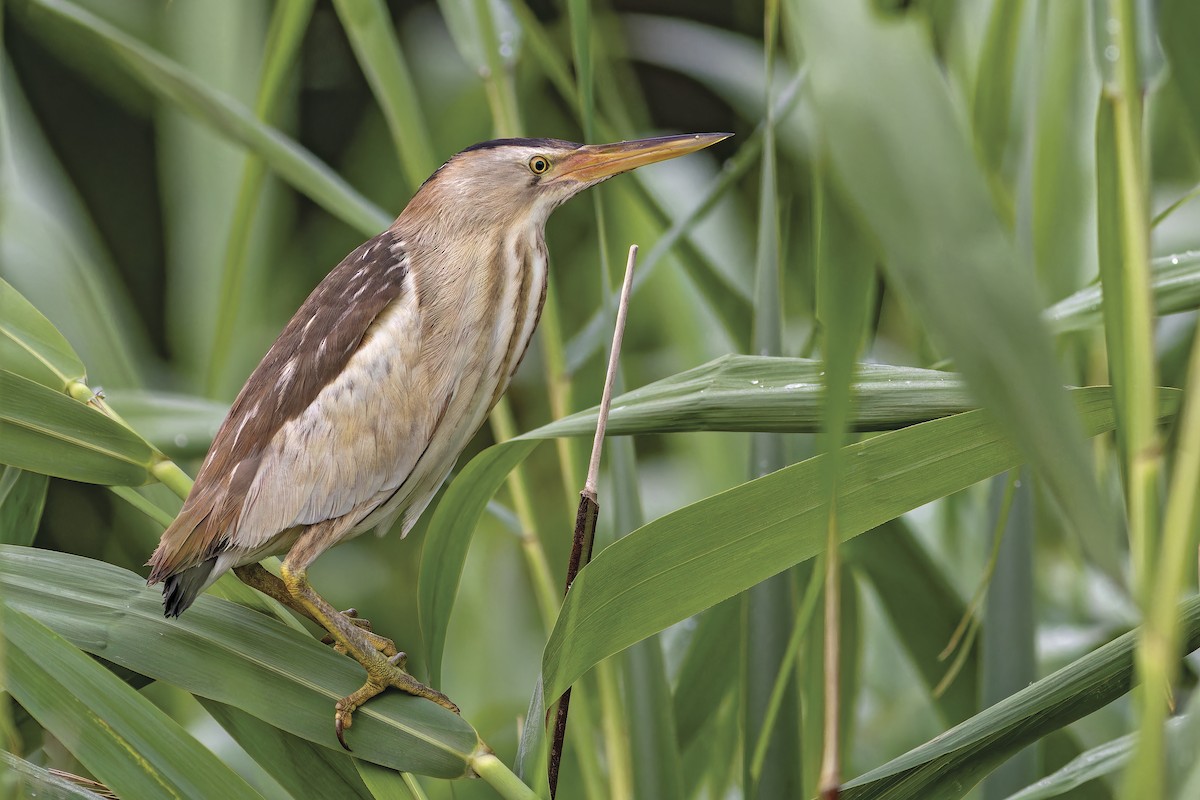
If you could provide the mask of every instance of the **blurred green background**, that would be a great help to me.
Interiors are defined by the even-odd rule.
[[[193,475],[227,404],[303,298],[340,259],[401,209],[422,178],[461,148],[503,134],[603,141],[679,132],[730,131],[736,136],[704,152],[615,179],[557,211],[548,225],[552,316],[507,394],[517,433],[598,402],[614,291],[629,243],[641,245],[643,283],[633,299],[622,362],[624,387],[640,387],[732,352],[793,357],[837,357],[903,366],[957,368],[1036,467],[946,496],[849,545],[843,554],[845,778],[861,775],[1133,627],[1149,606],[1126,550],[1128,475],[1124,438],[1081,439],[1057,386],[1119,383],[1135,394],[1185,385],[1197,300],[1200,202],[1186,202],[1149,224],[1200,182],[1200,115],[1195,66],[1177,67],[1168,34],[1200,21],[1185,4],[989,0],[839,3],[444,0],[440,3],[213,0],[6,0],[3,6],[3,204],[0,208],[0,275],[62,331],[116,411]],[[804,639],[761,774],[748,766],[763,723],[753,697],[769,693],[781,650],[820,570],[802,563],[753,596],[673,627],[582,688],[595,701],[593,727],[572,718],[573,745],[597,751],[598,780],[567,758],[560,797],[788,797],[812,792],[820,749],[820,604]],[[504,762],[511,764],[547,637],[521,535],[536,535],[560,586],[586,453],[582,440],[537,449],[520,469],[526,496],[504,487],[475,531],[447,637],[441,684]],[[1176,277],[1156,283],[1152,349],[1137,351],[1150,379],[1108,372],[1135,319],[1106,339],[1096,297],[1037,322],[1032,314],[1096,283],[1106,254],[1107,216],[1132,190],[1105,184],[1104,86],[1125,85],[1109,71],[1111,22],[1125,4],[1143,16],[1133,85],[1146,97],[1134,161],[1144,164],[1146,258]],[[652,432],[611,444],[596,550],[641,524],[822,451],[813,433]],[[429,515],[407,539],[364,537],[321,558],[310,577],[334,606],[358,608],[426,670],[416,586]],[[162,527],[106,488],[52,479],[34,544],[143,572]],[[1138,717],[1127,697],[1038,742],[975,793],[1004,798],[1082,752],[1134,730]],[[160,682],[141,690],[268,797],[293,797],[186,693]],[[938,667],[937,655],[980,585],[992,580],[983,621]],[[421,780],[428,797],[494,797],[486,783]],[[24,758],[69,771],[88,771],[51,738]],[[842,262],[862,267],[850,300],[823,304]],[[1063,796],[1113,798],[1122,784],[1111,775]],[[1165,496],[1175,462],[1173,434],[1162,434],[1167,458],[1152,485]],[[460,458],[460,469],[499,435],[486,426]],[[139,491],[171,513],[181,502],[162,486]],[[828,416],[794,430],[866,426]],[[938,673],[961,670],[949,694],[934,695]],[[707,701],[689,718],[682,680]],[[605,686],[625,692],[626,708],[604,696]],[[993,565],[993,530],[1008,530]],[[843,321],[860,307],[865,328]],[[631,741],[628,763],[611,748]]]

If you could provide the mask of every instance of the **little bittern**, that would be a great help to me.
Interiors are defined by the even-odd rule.
[[[426,181],[390,227],[349,254],[312,292],[253,371],[218,431],[189,496],[151,558],[149,583],[164,582],[165,614],[177,617],[226,570],[323,626],[338,649],[356,658],[367,671],[367,684],[335,705],[335,729],[340,742],[356,707],[391,686],[458,711],[445,695],[418,682],[404,670],[404,655],[352,611],[339,612],[313,590],[306,579],[307,568],[327,549],[374,527],[385,532],[397,519],[405,536],[447,476],[459,454],[506,389],[529,344],[545,298],[548,263],[543,230],[549,214],[569,197],[614,175],[709,146],[729,134],[697,134],[588,146],[552,139],[502,139],[478,144],[454,156]],[[259,564],[260,559],[286,553],[278,579]]]

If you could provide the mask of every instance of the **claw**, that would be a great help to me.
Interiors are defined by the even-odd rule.
[[[335,710],[335,731],[338,741],[345,750],[349,752],[353,752],[345,740],[344,735],[344,731],[352,726],[352,711],[345,711],[342,705],[343,701],[339,701],[336,705]]]
[[[352,713],[369,700],[389,688],[393,687],[412,695],[430,700],[457,714],[461,713],[459,708],[444,694],[422,684],[404,670],[408,656],[403,652],[398,652],[387,658],[387,666],[373,669],[368,667],[368,679],[362,688],[338,701],[335,706],[335,732],[340,743],[346,750],[351,751],[345,740],[343,733],[352,726]]]

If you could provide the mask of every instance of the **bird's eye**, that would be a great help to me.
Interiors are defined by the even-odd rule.
[[[542,156],[535,156],[529,160],[529,168],[534,174],[541,175],[548,171],[550,167],[550,163],[548,159]]]

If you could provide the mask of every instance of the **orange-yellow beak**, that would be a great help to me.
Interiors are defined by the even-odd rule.
[[[705,133],[660,137],[600,145],[584,145],[560,161],[558,177],[586,184],[590,184],[641,166],[677,157],[697,151],[730,137],[732,133]]]

